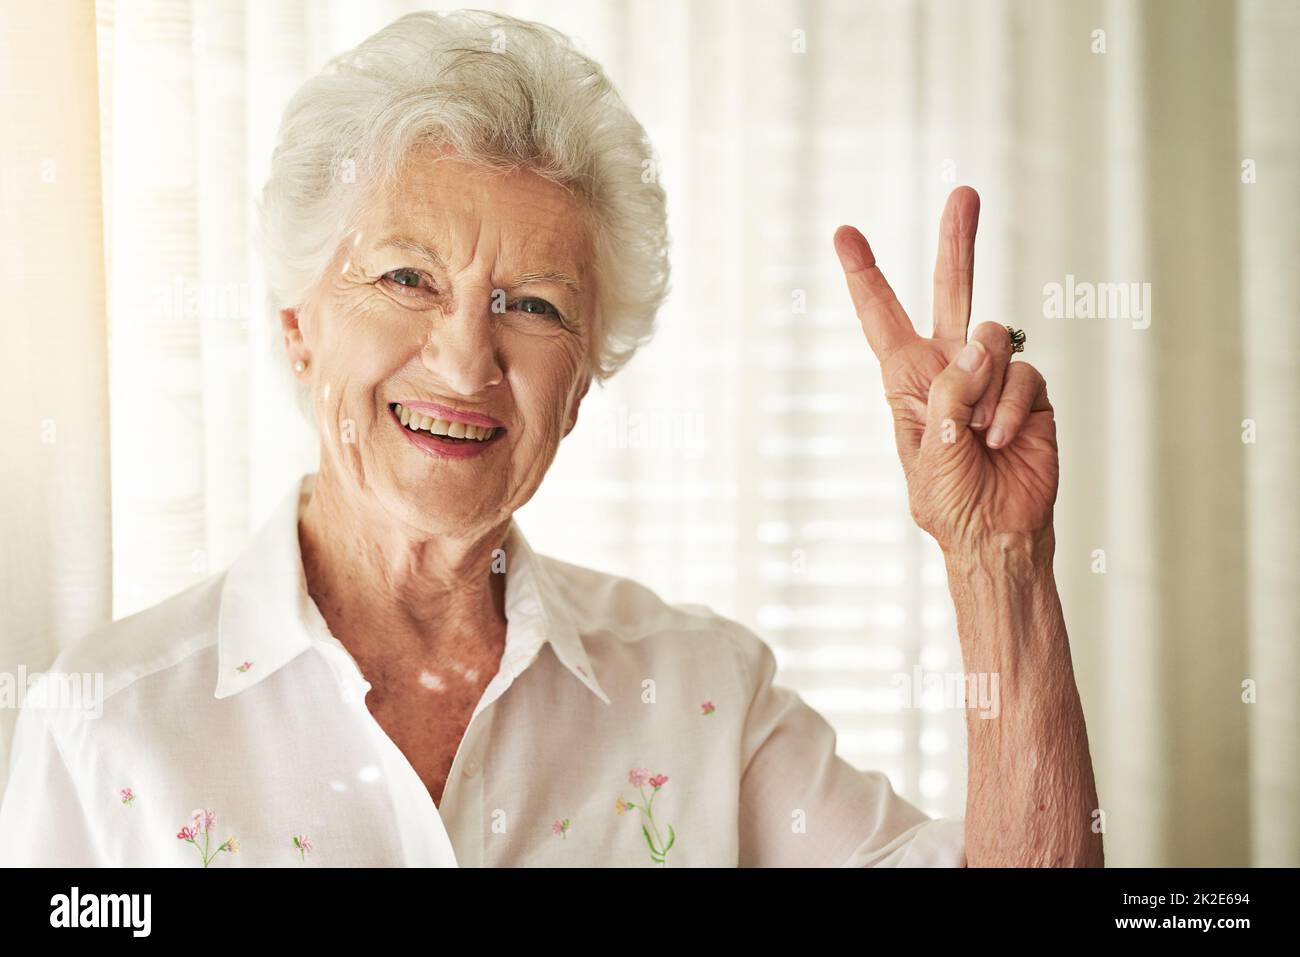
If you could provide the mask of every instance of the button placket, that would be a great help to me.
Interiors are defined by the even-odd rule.
[[[384,770],[383,779],[389,791],[400,830],[399,839],[404,849],[408,866],[459,866],[459,859],[447,823],[415,768],[361,700],[372,685],[357,673],[350,683],[343,674],[345,700],[361,701],[357,708],[358,718],[369,732]]]
[[[458,861],[461,867],[479,867],[483,865],[484,839],[485,793],[486,789],[485,750],[491,738],[495,715],[493,706],[489,706],[471,720],[456,756],[440,810],[445,826],[456,835]]]

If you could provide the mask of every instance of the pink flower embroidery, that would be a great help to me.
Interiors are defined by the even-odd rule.
[[[128,787],[120,790],[121,800],[122,803],[129,806],[134,801],[135,797],[132,789]]]
[[[253,663],[250,661],[244,661],[242,664],[236,667],[236,670],[242,673],[248,671],[252,667]]]
[[[563,838],[567,838],[567,832],[570,827],[570,819],[555,820],[552,825],[552,831],[554,835],[559,836]]]
[[[177,839],[184,841],[193,845],[199,853],[203,867],[207,868],[220,852],[227,852],[233,854],[238,853],[240,843],[233,837],[229,838],[214,850],[210,850],[210,841],[209,834],[215,826],[215,810],[196,809],[192,814],[191,826],[182,826],[176,835]],[[203,844],[199,845],[198,838],[202,834]]]
[[[653,812],[653,802],[659,791],[669,780],[668,776],[663,774],[651,775],[647,769],[632,769],[628,776],[629,783],[641,790],[642,804],[640,805],[625,801],[620,795],[616,803],[616,810],[620,815],[631,809],[640,810],[645,820],[642,826],[643,834],[649,847],[652,861],[662,866],[666,866],[666,855],[675,843],[675,834],[671,824],[667,826],[668,838],[665,842],[654,819]],[[648,797],[645,789],[648,784],[652,789]]]
[[[715,705],[710,701],[706,701],[701,704],[702,714],[704,716],[711,716],[716,710]]]
[[[309,838],[305,835],[295,835],[292,840],[294,847],[298,849],[302,860],[305,861],[305,855],[313,850],[312,844]]]

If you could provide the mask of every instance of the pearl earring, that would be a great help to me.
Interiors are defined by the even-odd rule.
[[[294,369],[297,373],[301,373],[306,369],[306,364],[303,360],[299,359],[294,364]]]

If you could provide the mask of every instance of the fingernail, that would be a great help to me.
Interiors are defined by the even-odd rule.
[[[981,367],[987,354],[986,350],[979,341],[971,341],[964,348],[958,358],[957,363],[958,367],[967,372],[975,372]]]
[[[848,229],[843,227],[842,238],[837,237],[835,244],[836,251],[845,269],[851,272],[856,272],[866,268],[867,264],[859,245]]]
[[[998,425],[994,425],[988,430],[986,438],[987,446],[994,447],[1000,446],[1003,440],[1005,433],[1002,427]]]

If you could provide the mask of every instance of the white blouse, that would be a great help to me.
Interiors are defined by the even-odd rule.
[[[883,773],[855,769],[836,755],[833,729],[793,691],[774,685],[775,659],[769,647],[745,627],[699,606],[670,605],[634,582],[534,554],[513,521],[506,544],[506,644],[499,671],[484,691],[457,751],[440,807],[364,703],[370,685],[345,647],[332,636],[306,589],[296,525],[315,478],[308,474],[229,569],[143,612],[112,623],[63,652],[29,691],[14,732],[8,788],[0,805],[0,866],[568,866],[964,866],[963,820],[933,820],[895,794]],[[103,673],[103,695],[94,708],[38,706],[35,690],[55,676]]]

